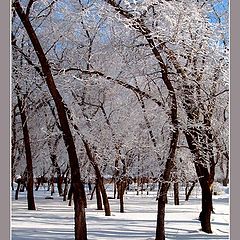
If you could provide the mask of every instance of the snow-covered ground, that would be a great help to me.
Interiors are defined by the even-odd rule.
[[[115,199],[109,199],[111,207],[112,215],[108,217],[104,216],[104,211],[96,211],[96,199],[88,200],[88,208],[86,209],[88,236],[88,240],[125,240],[129,239],[134,240],[154,240],[156,224],[157,210],[156,192],[151,192],[148,196],[145,192],[137,196],[135,192],[128,192],[125,196],[125,213],[119,213],[119,200]],[[53,200],[44,198],[51,193],[41,188],[35,192],[36,211],[31,211],[27,210],[26,193],[19,193],[19,200],[14,200],[14,192],[12,192],[12,219],[11,223],[12,235],[12,240],[47,240],[51,239],[55,240],[62,239],[66,240],[70,239],[74,239],[73,208],[68,206],[68,202],[63,202],[56,192]],[[178,239],[191,240],[209,239],[213,240],[222,239],[229,239],[229,225],[230,221],[229,216],[229,193],[228,188],[222,188],[223,192],[219,195],[213,195],[213,201],[215,214],[212,214],[212,226],[213,234],[207,234],[199,230],[201,228],[198,216],[201,208],[200,189],[196,188],[193,192],[188,202],[184,202],[183,190],[180,196],[180,206],[173,205],[172,192],[169,193],[169,201],[166,207],[166,240]]]

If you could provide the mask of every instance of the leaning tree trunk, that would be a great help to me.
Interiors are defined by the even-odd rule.
[[[163,181],[161,185],[160,191],[158,199],[158,208],[157,221],[156,236],[155,240],[165,240],[165,207],[167,199],[167,194],[169,187],[169,183],[171,172],[174,166],[174,161],[177,145],[179,133],[178,129],[176,128],[174,132],[170,133],[172,134],[171,138],[169,155],[167,160],[163,174]]]
[[[44,52],[37,36],[32,26],[28,15],[23,10],[18,0],[13,1],[13,7],[14,7],[24,26],[33,45],[36,54],[40,62],[42,71],[44,76],[49,90],[52,96],[56,106],[59,120],[63,134],[63,138],[67,149],[71,171],[71,183],[73,188],[74,196],[74,206],[75,218],[74,216],[75,224],[75,240],[87,240],[87,233],[85,212],[85,208],[84,206],[86,197],[85,196],[84,186],[81,180],[78,159],[76,152],[75,146],[72,135],[69,125],[67,116],[65,108],[62,97],[59,92],[55,84],[48,61]]]
[[[33,183],[34,185],[33,177],[33,173],[32,158],[30,142],[28,127],[27,123],[27,119],[25,111],[25,107],[23,102],[19,95],[17,95],[18,105],[20,113],[22,126],[23,132],[24,143],[25,149],[26,160],[27,166],[27,196],[28,206],[28,210],[36,210],[35,205],[33,190]],[[17,85],[17,87],[19,91],[19,87]]]
[[[98,164],[97,164],[94,156],[91,151],[90,147],[87,141],[82,138],[83,143],[86,150],[86,152],[90,162],[92,165],[95,171],[96,176],[99,186],[102,195],[103,205],[104,203],[105,216],[110,216],[111,214],[110,206],[109,203],[105,187],[104,186],[103,178],[99,169]]]
[[[98,179],[96,179],[96,187],[95,191],[96,189],[96,194],[97,206],[97,210],[103,210],[102,204],[101,191]]]
[[[188,182],[185,190],[185,201],[188,201],[191,194],[197,182],[198,181],[194,181],[188,191]]]
[[[12,132],[11,141],[11,183],[12,191],[14,191],[14,187],[15,171],[16,171],[14,167],[16,154],[15,155],[16,149],[16,143],[17,145],[16,136],[16,107],[17,107],[16,105],[13,109],[13,114],[11,128]]]

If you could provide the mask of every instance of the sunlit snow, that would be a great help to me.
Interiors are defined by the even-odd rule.
[[[140,240],[155,240],[155,234],[157,211],[156,191],[150,192],[148,196],[145,191],[137,196],[135,191],[125,193],[125,213],[119,213],[119,200],[115,199],[109,199],[111,207],[112,215],[108,217],[104,215],[104,211],[96,210],[96,199],[88,200],[88,208],[86,209],[88,236],[88,240],[119,240],[123,239]],[[14,191],[12,194],[12,240],[47,240],[52,239],[56,240],[61,239],[74,239],[73,206],[68,206],[68,202],[63,202],[56,192],[53,199],[44,199],[51,194],[42,188],[35,192],[36,211],[31,211],[27,210],[26,193],[19,193],[19,200],[14,200]],[[201,227],[198,218],[201,207],[201,198],[200,189],[198,186],[193,192],[188,202],[184,201],[184,189],[182,189],[180,196],[180,205],[176,207],[173,203],[173,195],[172,191],[169,192],[168,203],[166,207],[166,240],[175,239],[209,239],[213,240],[222,239],[229,239],[229,193],[228,188],[224,188],[220,195],[213,195],[213,201],[215,214],[212,214],[212,226],[213,234],[206,234],[200,230]],[[108,187],[108,193],[110,197],[112,193]]]

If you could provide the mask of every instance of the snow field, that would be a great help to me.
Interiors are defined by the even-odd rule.
[[[156,192],[151,192],[147,196],[145,191],[137,196],[135,192],[127,192],[124,199],[125,203],[125,213],[119,213],[119,200],[115,199],[109,199],[112,213],[112,216],[105,216],[103,211],[96,210],[96,199],[88,200],[88,206],[86,212],[88,235],[88,240],[125,240],[129,239],[134,240],[155,240],[155,235],[157,212]],[[54,200],[44,198],[51,193],[41,188],[34,192],[37,211],[31,211],[27,210],[26,192],[19,193],[19,200],[14,200],[14,191],[12,194],[12,220],[11,224],[12,236],[12,240],[47,240],[51,239],[58,240],[62,239],[66,240],[74,239],[74,233],[73,206],[68,206],[68,202],[63,202],[56,192],[54,195]],[[222,239],[229,239],[229,197],[228,188],[220,195],[213,195],[213,201],[215,214],[212,214],[212,226],[213,234],[206,234],[200,230],[201,226],[198,220],[198,216],[201,209],[200,189],[198,187],[187,202],[184,201],[184,192],[181,190],[180,199],[180,206],[173,205],[173,197],[170,191],[166,208],[165,224],[166,230],[166,240],[180,239],[209,239],[213,240]]]

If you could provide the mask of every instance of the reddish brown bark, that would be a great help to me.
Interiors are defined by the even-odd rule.
[[[55,84],[48,61],[43,50],[38,38],[34,30],[28,17],[24,12],[18,0],[13,1],[13,7],[14,7],[21,21],[25,28],[34,48],[36,54],[39,60],[43,74],[45,78],[48,88],[55,103],[61,127],[63,134],[63,138],[67,149],[71,171],[71,183],[73,190],[74,194],[73,199],[74,197],[75,227],[75,240],[87,240],[87,233],[85,213],[85,207],[84,209],[85,201],[85,195],[84,186],[81,180],[78,159],[76,152],[75,146],[68,122],[66,111],[64,105],[63,100]]]
[[[25,149],[25,153],[27,166],[27,196],[28,206],[28,210],[36,210],[35,205],[33,190],[33,183],[34,185],[33,176],[32,156],[31,150],[29,132],[27,122],[27,120],[24,103],[23,102],[19,95],[17,95],[18,106],[19,108],[21,119],[22,126],[23,132],[23,136]],[[18,91],[19,89],[17,85]]]
[[[97,163],[95,159],[95,156],[93,155],[89,145],[87,141],[83,139],[82,139],[84,146],[86,150],[86,152],[90,162],[92,165],[95,171],[96,176],[98,184],[99,187],[102,195],[103,205],[104,203],[105,216],[110,216],[111,214],[110,206],[109,203],[106,191],[103,180],[103,178],[100,171]]]

